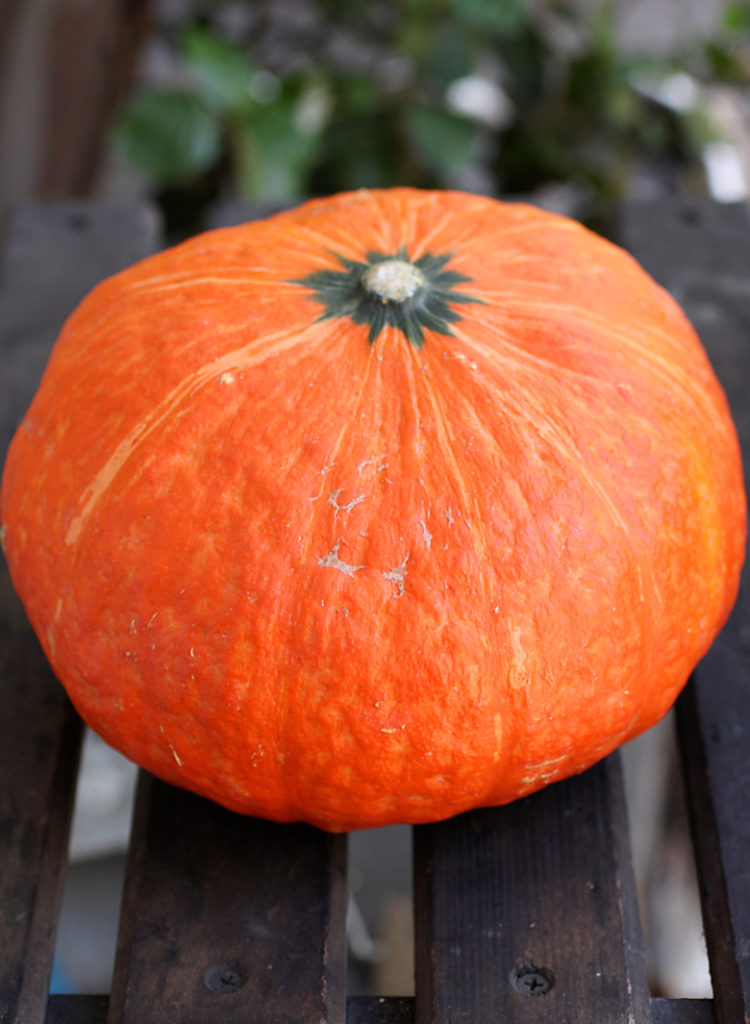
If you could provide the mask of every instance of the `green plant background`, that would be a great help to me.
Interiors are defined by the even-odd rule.
[[[252,15],[237,19],[238,3],[195,0],[181,18],[154,29],[172,67],[172,82],[146,83],[134,91],[117,116],[114,139],[119,157],[138,170],[176,228],[217,197],[230,196],[268,203],[284,203],[305,196],[356,188],[407,184],[419,187],[460,188],[505,195],[541,196],[562,189],[571,212],[591,221],[600,218],[644,168],[668,178],[675,189],[701,189],[701,152],[713,129],[699,102],[677,110],[638,83],[663,81],[671,74],[688,72],[697,83],[720,79],[747,85],[750,4],[730,2],[715,36],[661,59],[622,53],[617,45],[613,7],[608,3],[583,6],[564,0],[532,3],[515,0],[351,0],[345,5],[329,0],[259,4]],[[458,84],[485,97],[473,107],[452,102]]]

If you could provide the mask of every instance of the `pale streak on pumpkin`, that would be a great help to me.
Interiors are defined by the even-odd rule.
[[[526,389],[523,400],[515,402],[511,414],[515,420],[521,421],[526,434],[535,434],[547,442],[557,453],[562,463],[574,465],[617,528],[627,533],[627,527],[617,507],[601,484],[591,475],[583,464],[574,442],[560,427],[556,417]],[[456,332],[461,341],[507,377],[508,364],[503,356],[481,342],[466,335]],[[497,445],[497,441],[489,430],[485,429],[484,434],[486,442]],[[472,407],[467,403],[465,414],[471,414],[476,424],[480,423],[473,414]],[[505,402],[513,402],[513,397],[509,396]]]
[[[431,230],[420,235],[418,242],[414,248],[414,251],[409,253],[412,259],[418,259],[430,251],[433,246],[433,239],[439,235],[451,221],[455,219],[452,212],[447,212],[439,219]]]
[[[277,273],[267,271],[257,278],[251,277],[251,269],[246,273],[239,270],[237,278],[207,275],[203,276],[189,276],[180,274],[168,275],[161,275],[138,282],[133,287],[133,291],[147,294],[157,292],[180,291],[203,285],[213,286],[218,285],[224,285],[234,288],[238,286],[247,287],[267,287],[272,284],[275,289],[289,284],[290,293],[294,286],[289,282],[280,279]]]
[[[490,570],[493,563],[486,519],[472,495],[472,490],[454,450],[455,441],[453,437],[443,400],[438,390],[427,377],[423,377],[423,386],[432,408],[436,439],[446,468],[456,487],[461,507],[461,512],[465,522],[470,522],[472,531],[471,540],[477,560],[485,569],[477,575],[482,587],[484,603],[490,604],[494,599],[493,579]],[[444,512],[451,527],[455,520],[450,506]]]
[[[696,412],[700,411],[711,426],[715,423],[716,408],[712,397],[700,386],[693,376],[644,344],[639,343],[634,331],[627,332],[613,326],[611,321],[587,308],[539,301],[535,303],[531,301],[521,302],[511,295],[497,294],[497,298],[508,305],[504,311],[509,318],[518,310],[531,312],[536,319],[541,312],[561,314],[575,323],[588,322],[598,332],[604,332],[617,341],[634,356],[638,356],[646,366],[670,388],[675,387],[689,399]],[[658,336],[672,348],[676,346],[673,338],[667,332],[650,325],[647,332],[652,336]],[[496,330],[496,326],[484,318],[484,324]],[[520,346],[514,346],[521,351],[526,351]],[[480,313],[476,320],[483,320]],[[557,364],[551,363],[557,371]],[[513,344],[509,336],[508,343]]]
[[[408,351],[412,358],[403,362],[408,374],[411,401],[410,407],[414,414],[415,433],[422,433],[417,392],[419,386],[427,398],[433,414],[432,420],[439,448],[458,492],[464,517],[473,524],[473,542],[485,566],[490,564],[489,554],[490,546],[486,534],[485,519],[472,496],[472,488],[467,480],[454,450],[455,440],[446,410],[444,397],[428,375],[417,371],[421,366],[418,355],[410,345]],[[487,589],[488,581],[483,573],[481,579],[488,599]],[[451,525],[453,521],[451,509],[447,508],[446,515]],[[432,345],[437,340],[433,336],[427,343]]]
[[[449,248],[469,255],[471,248],[475,243],[480,249],[490,244],[496,252],[506,240],[520,235],[526,244],[533,236],[535,229],[548,238],[553,227],[561,233],[568,233],[580,238],[583,229],[578,223],[560,218],[559,220],[547,222],[541,219],[545,214],[540,214],[540,218],[537,222],[527,218],[528,211],[535,209],[526,203],[508,204],[517,208],[521,219],[518,224],[509,224],[501,228],[484,233],[469,232],[463,236],[466,243],[462,245],[458,234],[452,231]]]
[[[631,565],[635,567],[639,598],[643,607],[646,586],[639,558],[630,531],[617,506],[605,487],[586,467],[574,443],[560,427],[554,415],[533,397],[530,389],[526,389],[523,400],[514,402],[511,394],[505,399],[506,403],[512,403],[509,413],[516,421],[521,422],[527,435],[535,434],[541,438],[557,453],[561,463],[575,465],[577,474],[606,513],[620,535],[625,538],[632,551]],[[483,358],[507,379],[507,366],[503,356],[488,346],[456,330],[456,337]],[[499,449],[498,442],[493,433],[483,425],[476,415],[471,403],[467,401],[462,416],[471,419],[478,431],[482,431],[485,443]],[[653,575],[649,579],[649,587],[659,606],[662,602],[661,592]],[[644,621],[644,629],[649,626]]]
[[[471,488],[465,478],[461,467],[454,451],[454,440],[442,398],[437,390],[428,378],[424,378],[424,389],[433,411],[433,421],[436,433],[436,438],[447,468],[457,488],[461,503],[463,512],[466,518],[477,518],[480,522],[482,518],[476,515],[477,511],[471,496]],[[484,546],[486,555],[486,543]]]
[[[353,259],[361,259],[362,251],[361,245],[354,247],[352,241],[352,232],[347,224],[327,225],[326,231],[317,230],[307,221],[292,225],[288,228],[287,237],[290,241],[298,237],[313,240],[319,251],[334,249],[344,255],[351,254]],[[384,249],[390,245],[390,238],[383,229],[389,225],[389,218],[379,213],[370,222],[367,229],[368,249]],[[371,206],[377,211],[381,210],[373,194],[367,190],[360,190],[352,204],[354,218],[358,220],[367,214],[362,209],[361,198],[366,198]],[[314,213],[315,205],[314,201],[307,206],[310,213]]]
[[[372,377],[378,380],[381,361],[376,346],[369,346],[368,358],[358,391],[347,416],[330,450],[326,454],[326,465],[321,473],[321,482],[318,493],[309,498],[309,502],[317,502],[318,513],[312,520],[306,537],[300,549],[299,561],[305,566],[311,558],[311,547],[320,530],[321,523],[328,513],[328,506],[334,504],[329,499],[322,501],[326,488],[330,486],[326,480],[327,474],[336,464],[346,438],[356,423],[365,395],[371,387],[380,406],[383,389],[380,383],[371,384]],[[342,318],[333,322],[317,323],[312,325],[322,337],[346,346],[353,343],[351,325]],[[339,537],[332,550],[325,555],[316,557],[317,564],[322,567],[342,568],[331,560],[331,555],[338,559],[338,549],[343,537]],[[356,470],[361,473],[367,464],[374,462],[376,457],[361,461]],[[366,328],[361,326],[362,340],[365,341]],[[373,417],[376,422],[383,422],[380,414]],[[375,468],[376,473],[386,467],[380,465]],[[356,570],[366,567],[360,564]],[[280,695],[280,707],[283,700]],[[366,494],[361,499],[366,500]]]
[[[65,537],[65,543],[70,546],[77,542],[90,516],[132,455],[149,436],[172,415],[178,406],[202,387],[226,373],[245,369],[274,356],[308,342],[316,332],[317,325],[308,325],[298,331],[287,329],[255,339],[247,344],[231,351],[194,371],[167,394],[151,413],[132,428],[117,446],[81,496],[82,507],[78,515],[72,520]],[[237,333],[243,328],[235,326],[231,333]]]
[[[638,342],[635,330],[631,333],[613,329],[608,321],[585,310],[571,309],[566,305],[553,307],[557,313],[566,312],[579,322],[587,318],[592,322],[596,330],[608,331],[631,356],[630,364],[631,368],[639,363],[646,366],[651,376],[660,377],[670,392],[682,394],[692,413],[703,418],[708,430],[714,430],[716,408],[712,398],[702,389],[696,387],[696,381],[688,372],[676,371],[671,364],[646,345]],[[530,366],[523,367],[523,362],[530,363],[535,360],[540,364],[540,376],[548,375],[551,367],[556,375],[567,375],[570,379],[576,372],[555,362],[532,353],[522,345],[518,345],[505,329],[486,314],[475,319],[492,332],[496,341],[514,352],[518,367],[528,373]],[[475,338],[467,337],[459,332],[466,345],[476,352],[482,352],[485,356],[495,350]],[[707,499],[696,508],[696,514],[702,514],[707,521],[711,521],[713,511],[710,506],[716,503],[716,495],[712,503]],[[674,346],[674,339],[666,332],[651,327],[649,333],[658,336],[666,343]],[[617,386],[609,382],[592,373],[588,378],[604,385]],[[662,595],[654,580],[653,587],[655,598],[661,603]],[[510,366],[512,362],[504,354],[502,360]],[[506,303],[506,315],[513,316]]]
[[[409,249],[416,230],[416,218],[419,210],[423,209],[425,204],[429,202],[429,196],[425,195],[420,197],[421,201],[411,204],[401,201],[398,205],[400,209],[389,208],[387,200],[379,193],[369,193],[368,197],[375,212],[376,223],[391,230],[381,232],[380,246],[382,251],[394,251],[404,244]],[[414,259],[414,255],[410,250],[408,255]]]
[[[581,369],[574,369],[561,363],[532,351],[528,348],[518,344],[512,335],[502,326],[491,320],[476,317],[474,323],[480,323],[494,333],[496,346],[503,348],[502,365],[507,368],[548,378],[551,371],[557,376],[577,382],[595,383],[616,389],[616,383],[601,376]],[[483,356],[496,350],[492,347],[457,330],[453,332],[476,354]],[[473,362],[472,368],[476,369],[478,364]]]

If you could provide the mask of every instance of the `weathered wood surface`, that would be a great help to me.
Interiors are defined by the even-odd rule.
[[[304,827],[271,825],[237,816],[143,776],[138,796],[112,995],[46,997],[81,727],[45,664],[2,567],[0,575],[0,656],[3,744],[0,748],[0,1024],[114,1024],[118,1022],[327,1021],[351,1024],[418,1024],[488,1020],[661,1024],[738,1024],[748,1022],[750,946],[750,703],[747,581],[736,613],[680,703],[681,732],[716,1000],[649,999],[646,985],[617,756],[583,775],[509,807],[466,815],[447,823],[415,830],[417,996],[413,999],[345,998],[343,841]],[[4,449],[36,386],[50,345],[65,315],[97,280],[157,245],[157,223],[148,209],[68,205],[23,210],[7,231],[0,277],[0,449]],[[750,242],[745,210],[680,203],[633,205],[623,210],[623,239],[656,278],[673,290],[697,325],[730,398],[746,454],[750,451]]]
[[[303,826],[283,826],[237,815],[184,791],[175,790],[142,774],[137,797],[109,1019],[109,1024],[142,1024],[146,1006],[151,1024],[200,1024],[212,1020],[238,1024],[255,1019],[261,1006],[268,1021],[314,1021],[318,1024],[345,1024],[346,930],[345,838]]]
[[[584,774],[505,807],[467,814],[444,823],[415,830],[416,1024],[467,1024],[487,1020],[538,1022],[571,1020],[581,1024],[617,1024],[650,1019],[645,959],[627,836],[627,816],[617,753]]]

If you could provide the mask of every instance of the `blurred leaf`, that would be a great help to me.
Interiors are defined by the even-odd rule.
[[[520,30],[524,21],[524,0],[453,0],[453,8],[456,20],[461,24],[478,31],[502,36],[511,35]]]
[[[417,62],[418,70],[424,75],[445,86],[455,79],[470,74],[475,68],[478,58],[485,51],[486,42],[483,37],[479,43],[467,33],[458,31],[453,20],[447,20],[431,25],[429,38]]]
[[[556,90],[557,85],[550,86],[549,66],[552,54],[544,37],[535,31],[533,25],[527,25],[519,36],[498,43],[497,49],[505,75],[504,85],[519,110],[527,110]]]
[[[680,178],[701,165],[695,153],[706,127],[683,111],[666,111],[633,86],[634,56],[624,57],[618,47],[614,0],[381,0],[376,5],[366,0],[293,0],[293,4],[262,4],[245,19],[235,15],[244,7],[235,0],[181,0],[181,14],[164,21],[162,40],[187,88],[182,94],[155,89],[126,106],[117,133],[120,150],[157,185],[199,198],[202,189],[238,189],[245,195],[281,200],[349,188],[405,184],[434,189],[454,185],[458,170],[500,192],[572,184],[605,205],[618,193],[632,169],[659,162]],[[696,39],[673,57],[674,69],[737,83],[748,79],[749,0],[729,0],[721,27],[711,39]],[[475,74],[497,82],[513,104],[514,118],[484,128],[443,106],[450,83]],[[298,23],[289,13],[298,10],[303,16]]]
[[[174,184],[205,171],[219,159],[222,149],[221,125],[197,98],[187,93],[172,91],[152,91],[135,96],[123,112],[116,128],[116,143],[120,151],[133,165],[160,185]]]
[[[186,31],[181,38],[181,50],[193,73],[199,94],[206,104],[217,111],[238,110],[251,101],[256,70],[246,53],[211,31],[197,27]]]
[[[453,172],[457,166],[468,163],[474,155],[474,148],[478,135],[478,129],[475,123],[444,110],[410,105],[405,112],[405,121],[411,146],[418,160],[429,169],[438,173],[445,182],[450,181]]]
[[[328,127],[321,143],[319,156],[312,178],[312,190],[319,192],[336,192],[363,187],[370,188],[387,187],[397,181],[423,181],[418,168],[412,165],[404,166],[408,159],[403,137],[399,130],[400,120],[397,109],[390,104],[382,103],[380,107],[366,114],[358,111],[340,113]]]
[[[727,28],[733,32],[750,33],[750,3],[744,2],[735,2],[727,4],[724,14],[724,23]]]
[[[375,82],[363,76],[357,75],[351,75],[339,79],[335,84],[335,91],[339,107],[349,114],[364,118],[371,116],[373,112],[383,106],[383,97]]]
[[[237,164],[236,171],[240,194],[247,198],[261,198],[271,200],[287,200],[304,193],[307,173],[318,155],[319,135],[300,132],[296,124],[296,102],[290,99],[284,101],[256,108],[242,119],[235,129],[233,140]]]
[[[748,71],[746,63],[739,54],[735,52],[733,48],[723,42],[709,41],[704,44],[704,56],[711,75],[719,80],[746,84],[748,80]]]

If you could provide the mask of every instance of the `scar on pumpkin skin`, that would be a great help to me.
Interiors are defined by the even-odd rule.
[[[372,458],[365,459],[360,462],[357,467],[357,472],[360,473],[368,466],[379,461],[377,457],[370,457]],[[376,473],[388,468],[388,463],[384,460],[374,467]]]
[[[316,559],[319,565],[325,567],[332,567],[350,576],[365,566],[361,565],[353,565],[343,562],[338,556],[338,551],[340,543],[340,539],[335,542],[330,552],[326,556]]]
[[[426,547],[429,551],[433,535],[428,530],[424,519],[420,519],[420,523],[422,527],[423,539]]]
[[[410,556],[407,554],[402,563],[391,571],[382,573],[383,577],[394,583],[398,591],[395,597],[401,597],[404,592],[404,585],[406,573],[406,565]]]
[[[164,728],[163,724],[159,726],[160,731],[165,737],[165,739],[170,750],[178,767],[182,767],[183,763],[172,744],[166,737]]]
[[[361,494],[345,505],[338,504],[338,497],[342,492],[344,488],[340,488],[331,492],[328,497],[328,504],[332,505],[337,512],[350,512],[356,505],[365,500],[365,495]]]

